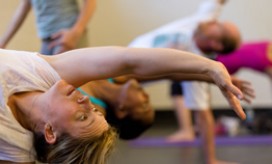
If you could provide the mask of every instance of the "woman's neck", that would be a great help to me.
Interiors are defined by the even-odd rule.
[[[119,85],[114,84],[110,83],[107,81],[96,81],[98,82],[93,82],[89,83],[88,88],[87,87],[85,88],[89,90],[88,94],[89,94],[97,98],[101,99],[106,102],[109,106],[116,108],[120,105],[119,104],[118,98],[120,94],[121,88]],[[86,89],[84,88],[83,88],[84,90]]]
[[[38,103],[39,96],[41,95],[41,92],[22,92],[24,93],[20,93],[10,96],[8,103],[9,106],[13,114],[16,119],[21,125],[23,127],[28,130],[33,131],[37,129],[37,126],[41,123],[43,119],[41,119],[42,114],[40,113],[41,111],[37,109],[38,107],[37,103]]]

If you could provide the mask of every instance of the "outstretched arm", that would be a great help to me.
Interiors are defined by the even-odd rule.
[[[144,77],[132,75],[127,75],[114,78],[114,81],[117,83],[124,83],[130,79],[135,79],[140,82],[153,82],[155,81],[164,79],[178,81],[204,81],[210,83],[214,83],[213,79],[210,77],[204,74],[198,74],[180,73],[176,73],[172,74],[169,74],[156,76],[152,76]],[[252,101],[255,97],[255,92],[250,82],[245,80],[240,79],[234,76],[231,76],[231,80],[234,85],[241,90],[244,96],[243,100],[247,102],[247,103],[251,103]]]
[[[198,11],[196,13],[197,16],[205,17],[211,19],[218,19],[219,15],[220,16],[223,5],[225,4],[227,0],[205,0],[199,7]]]
[[[57,56],[47,57],[45,58],[50,59],[50,63],[59,73],[62,77],[70,83],[78,86],[89,81],[108,78],[126,74],[132,74],[143,77],[163,75],[175,73],[189,73],[202,74],[210,77],[216,72],[215,69],[221,64],[197,55],[193,55],[188,52],[180,51],[169,49],[163,49],[155,48],[157,49],[134,48],[110,47],[100,47],[96,48],[88,48],[75,50],[64,53]]]
[[[239,89],[232,84],[231,79],[226,69],[222,64],[197,55],[187,52],[169,49],[161,49],[157,48],[153,49],[129,48],[113,47],[99,47],[97,48],[89,48],[70,51],[59,55],[44,57],[60,75],[66,81],[78,87],[87,82],[94,80],[102,79],[129,74],[134,74],[138,76],[157,76],[162,74],[181,73],[193,73],[206,75],[212,78],[215,83],[221,90],[229,102],[229,103],[235,110],[240,117],[244,119],[245,115],[237,98],[238,97],[242,99],[243,95]]]
[[[131,79],[135,79],[139,82],[151,82],[164,79],[176,81],[204,81],[209,83],[213,83],[213,80],[207,75],[191,73],[172,73],[174,74],[170,74],[155,76],[151,76],[145,77],[133,75],[129,75],[121,76],[114,78],[114,82],[119,83],[121,84],[126,82]]]
[[[18,30],[21,26],[25,19],[31,8],[31,5],[30,0],[21,0],[21,2],[16,11],[7,29],[7,30],[0,39],[0,48],[5,48],[8,43]]]

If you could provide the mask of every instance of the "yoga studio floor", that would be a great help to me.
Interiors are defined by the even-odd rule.
[[[175,131],[177,127],[174,114],[173,112],[167,112],[165,113],[158,113],[156,119],[154,126],[149,130],[140,138],[134,141],[126,142],[122,141],[118,142],[117,147],[113,156],[109,163],[110,164],[204,164],[199,140],[189,143],[174,143],[170,144],[164,141],[165,137]],[[256,136],[245,135],[233,138],[223,137],[217,137],[216,141],[217,147],[217,157],[222,160],[237,162],[241,164],[272,164],[272,136]]]

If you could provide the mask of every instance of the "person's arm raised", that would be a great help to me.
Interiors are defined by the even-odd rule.
[[[90,48],[74,50],[48,58],[50,59],[50,63],[65,80],[74,85],[79,86],[89,81],[108,78],[128,74],[133,74],[141,76],[153,76],[172,73],[198,73],[205,74],[209,76],[215,72],[214,69],[218,67],[218,63],[200,56],[191,54],[187,52],[168,49],[151,49],[133,48],[111,47],[100,47],[96,48]]]
[[[21,26],[28,14],[31,8],[31,4],[30,0],[21,0],[20,4],[17,9],[12,19],[11,20],[10,24],[9,24],[7,29],[3,35],[0,39],[0,48],[6,48],[6,46],[12,38],[16,33]]]
[[[217,20],[219,18],[222,11],[222,9],[227,0],[204,0],[199,6],[199,7],[196,13],[194,13],[198,16],[199,16],[209,19],[213,19]]]
[[[133,48],[111,47],[100,47],[96,48],[90,48],[74,50],[58,55],[46,58],[64,80],[76,87],[78,87],[87,82],[94,80],[102,79],[129,74],[134,74],[140,76],[155,76],[163,74],[178,73],[194,73],[207,75],[212,78],[215,83],[221,90],[228,100],[230,105],[234,108],[236,112],[241,118],[245,119],[245,114],[242,109],[238,99],[235,97],[243,98],[242,92],[232,84],[230,76],[225,68],[221,63],[187,52],[169,49],[161,49],[157,48],[153,49]]]
[[[183,81],[202,81],[210,83],[215,83],[213,79],[211,77],[204,74],[200,74],[180,73],[175,73],[173,74],[169,74],[156,76],[140,77],[142,76],[129,75],[121,76],[114,78],[114,82],[117,83],[123,84],[124,83],[130,79],[135,79],[138,81],[142,83],[146,83],[153,82],[159,80],[163,80],[168,79],[166,80]],[[245,101],[248,103],[251,103],[254,98],[255,100],[255,92],[252,85],[249,81],[245,80],[232,76],[231,75],[231,80],[234,85],[241,90],[244,96],[243,99]]]

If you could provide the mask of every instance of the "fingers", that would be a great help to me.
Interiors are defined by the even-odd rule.
[[[51,39],[55,39],[60,38],[63,34],[64,31],[62,30],[59,31],[51,35]]]
[[[247,119],[246,118],[246,115],[242,108],[242,107],[239,100],[235,97],[233,97],[230,101],[231,104],[234,110],[239,117],[243,120]]]
[[[230,105],[239,117],[244,120],[246,117],[246,116],[241,106],[239,98],[240,99],[244,99],[244,95],[243,94],[238,88],[231,84],[229,86],[228,84],[226,88],[221,90],[224,95],[227,99]]]
[[[221,91],[226,98],[228,102],[233,109],[239,117],[243,120],[246,118],[246,115],[241,106],[240,101],[240,100],[244,99],[244,95],[240,89],[233,85],[232,81],[229,74],[228,73],[223,65],[221,65],[222,70],[221,68],[220,74],[216,74],[218,75],[214,77],[215,82],[219,87],[221,90]],[[247,82],[245,82],[246,86],[248,85]],[[219,68],[216,70],[219,70],[220,66]],[[240,84],[242,83],[237,83]],[[234,79],[235,81],[235,78]]]
[[[244,85],[250,85],[251,87],[251,82],[245,80],[241,80],[240,78],[240,82]]]
[[[52,49],[52,48],[57,46],[60,45],[60,41],[59,40],[55,40],[53,41],[48,45],[48,49]]]
[[[248,82],[243,82],[242,86],[240,88],[242,91],[244,95],[244,96],[243,100],[247,102],[247,103],[251,103],[254,98],[256,97],[255,95],[255,91],[252,87],[252,85]]]
[[[246,115],[242,108],[241,104],[240,103],[240,102],[236,96],[229,91],[226,91],[225,94],[224,94],[228,101],[230,105],[239,117],[243,120],[246,118]]]
[[[244,98],[243,92],[238,88],[232,84],[228,84],[227,86],[226,84],[226,89],[232,93],[234,95],[241,100],[242,99]]]
[[[237,87],[243,92],[244,96],[243,100],[249,103],[251,103],[252,99],[256,98],[255,97],[255,92],[250,82],[248,81],[242,80],[237,78],[233,76],[232,75],[232,80],[233,84]]]
[[[253,99],[256,97],[255,92],[253,89],[241,89],[243,90],[243,94],[247,97],[249,97]]]
[[[251,104],[252,103],[252,99],[248,97],[244,97],[243,101],[248,102],[246,103]]]
[[[50,37],[53,41],[48,45],[48,49],[52,49],[52,48],[61,44],[60,38],[62,37],[64,31],[62,30],[59,31],[51,35]]]
[[[60,46],[58,50],[57,49],[56,54],[59,54],[70,50],[72,50],[68,48],[62,45],[63,46]]]

